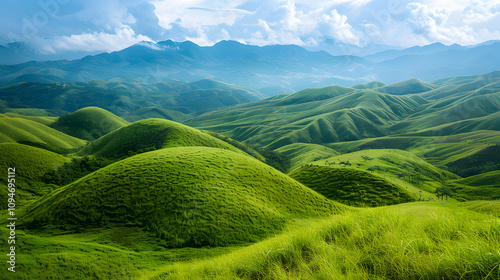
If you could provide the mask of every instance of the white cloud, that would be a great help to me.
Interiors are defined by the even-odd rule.
[[[191,41],[198,45],[203,46],[210,46],[214,44],[215,42],[210,40],[207,35],[206,33],[207,29],[206,27],[199,26],[196,30],[196,37],[192,37],[188,36],[185,37],[185,40]]]
[[[415,2],[408,4],[407,8],[410,12],[410,17],[405,21],[415,34],[420,35],[425,38],[424,42],[440,42],[450,44],[456,43],[464,45],[475,44],[488,40],[500,38],[500,33],[494,25],[486,26],[483,24],[495,19],[500,19],[500,5],[491,1],[466,0],[454,1],[444,0],[446,1],[435,1],[424,4]]]
[[[166,29],[170,29],[173,23],[178,22],[181,26],[190,30],[195,31],[202,26],[215,26],[220,24],[233,25],[237,19],[246,14],[251,12],[236,8],[245,1],[216,1],[194,0],[186,0],[184,1],[155,1],[151,3],[156,7],[155,12],[159,20],[160,25]]]
[[[500,3],[494,3],[486,1],[475,1],[463,11],[465,12],[464,22],[470,24],[480,23],[492,20],[500,15]]]
[[[89,52],[98,51],[116,51],[130,46],[141,41],[150,41],[151,39],[142,35],[136,35],[132,29],[128,28],[124,28],[122,29],[117,29],[114,34],[101,32],[85,33],[77,35],[65,36],[57,36],[51,39],[45,39],[37,38],[36,42],[42,53],[50,54],[67,51],[85,51]]]
[[[329,5],[306,11],[300,9],[298,5],[292,0],[288,0],[280,3],[273,11],[272,15],[267,18],[259,18],[257,25],[259,29],[251,33],[250,43],[261,45],[268,43],[275,44],[295,44],[305,46],[317,46],[324,36],[332,37],[348,44],[359,45],[361,41],[360,32],[348,23],[348,17],[339,13],[340,12]]]
[[[354,33],[357,33],[352,26],[347,23],[347,16],[339,14],[337,10],[333,9],[335,10],[330,11],[330,14],[323,14],[321,18],[321,22],[329,26],[330,28],[330,35],[335,38],[345,43],[356,45],[360,45],[360,37]]]
[[[439,41],[447,44],[458,43],[464,45],[500,38],[500,4],[498,0],[411,0],[395,1],[373,0],[320,0],[316,1],[300,0],[214,0],[73,0],[61,5],[54,16],[49,16],[46,24],[37,28],[27,36],[22,36],[28,21],[33,21],[33,16],[44,12],[39,6],[39,0],[7,1],[1,11],[0,24],[6,28],[0,29],[0,44],[10,43],[15,38],[25,38],[30,44],[46,52],[66,50],[112,51],[147,38],[158,40],[172,39],[177,41],[190,40],[201,45],[210,45],[221,40],[236,40],[256,45],[277,44],[296,44],[307,47],[315,46],[319,48],[328,45],[331,50],[340,42],[361,47],[376,44],[408,47],[416,44],[422,45]]]

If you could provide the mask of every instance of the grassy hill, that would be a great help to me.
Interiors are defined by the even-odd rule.
[[[383,178],[366,171],[352,168],[343,168],[325,166],[311,165],[305,165],[289,173],[289,176],[328,198],[342,203],[347,205],[371,207],[395,204],[413,201],[417,198],[412,195],[406,190],[395,185]]]
[[[290,167],[290,171],[303,165],[326,157],[330,157],[334,155],[338,155],[338,152],[330,148],[320,145],[316,144],[297,143],[284,146],[275,150],[281,153],[290,159],[291,166]]]
[[[493,171],[477,175],[462,179],[457,180],[456,182],[467,185],[474,186],[485,186],[496,185],[500,186],[500,170],[496,170],[498,171]]]
[[[386,127],[388,123],[395,122],[407,115],[416,111],[426,101],[418,97],[397,96],[375,92],[370,90],[358,90],[350,88],[336,87],[304,90],[291,95],[273,98],[254,103],[241,105],[223,110],[216,110],[186,121],[187,125],[217,132],[246,143],[264,146],[273,149],[299,142],[306,143],[327,143],[341,141],[349,141],[369,137],[379,137],[387,134]]]
[[[496,131],[477,131],[473,132],[439,137],[428,137],[434,141],[429,142],[427,141],[422,143],[423,145],[414,147],[409,150],[438,167],[449,170],[463,177],[466,177],[486,172],[500,169],[498,158],[500,157],[500,151],[497,146],[500,141],[500,132]]]
[[[359,89],[373,89],[385,86],[385,84],[381,82],[375,81],[367,83],[352,86],[352,88]]]
[[[37,199],[48,192],[52,191],[53,187],[47,186],[39,181],[47,172],[55,170],[63,165],[64,163],[69,162],[69,159],[58,154],[42,149],[16,143],[0,143],[0,169],[6,172],[8,168],[13,167],[16,169],[16,196],[15,198],[17,206],[22,206],[29,202]],[[7,209],[7,204],[3,203],[0,209]],[[7,188],[2,188],[2,195],[6,193]]]
[[[94,141],[79,152],[80,155],[93,155],[101,157],[114,159],[121,158],[143,152],[170,147],[203,146],[220,148],[240,152],[237,148],[225,142],[193,128],[171,121],[163,119],[148,119],[135,122],[112,132]]]
[[[11,112],[4,113],[5,116],[8,116],[14,118],[21,118],[30,120],[41,123],[41,124],[49,126],[50,125],[56,121],[57,121],[57,117],[55,116],[36,116],[24,115]]]
[[[412,153],[405,151],[393,149],[377,149],[375,150],[365,150],[339,155],[313,162],[314,165],[337,167],[349,167],[372,172],[382,177],[397,186],[409,192],[411,196],[417,199],[435,199],[434,191],[438,188],[443,187],[446,181],[460,178],[456,175],[435,167]]]
[[[85,141],[65,134],[47,126],[35,121],[20,117],[10,116],[0,114],[0,143],[9,142],[19,143],[39,147],[59,153],[64,153],[76,150],[84,146],[85,145]]]
[[[80,230],[96,227],[123,226],[135,226],[147,229],[151,233],[166,241],[169,247],[195,246],[226,246],[230,244],[252,242],[281,230],[290,219],[333,215],[342,211],[344,207],[327,199],[272,168],[253,158],[227,150],[203,147],[182,147],[165,149],[142,154],[114,163],[54,192],[39,202],[37,206],[30,209],[22,218],[29,227],[42,227],[48,224]]]
[[[480,130],[487,130],[500,131],[500,112],[496,112],[482,117],[474,118],[467,119],[441,125],[436,126],[413,133],[413,135],[429,136],[440,135],[449,135],[465,133],[472,132]]]
[[[113,114],[103,109],[96,107],[86,107],[70,114],[61,116],[56,122],[51,125],[51,127],[74,137],[87,140],[94,140],[110,132],[127,125],[128,122]]]
[[[186,120],[193,117],[192,116],[178,111],[167,109],[160,108],[156,107],[142,107],[132,112],[126,116],[127,120],[133,122],[144,119],[153,118],[161,118],[174,121],[181,122]]]
[[[434,89],[437,87],[429,83],[426,83],[420,80],[416,79],[411,79],[399,82],[388,85],[375,87],[375,90],[384,93],[400,95],[409,94],[414,94],[426,92]]]
[[[485,75],[460,77],[428,83],[415,79],[408,80],[389,85],[374,83],[355,86],[351,88],[336,86],[303,90],[290,95],[280,95],[258,102],[208,112],[184,122],[191,126],[213,131],[223,134],[239,141],[272,149],[276,149],[290,144],[299,143],[325,144],[391,136],[442,136],[481,130],[498,130],[500,103],[500,78],[495,73]]]
[[[479,200],[500,200],[500,170],[495,171],[488,172],[481,174],[472,176],[462,179],[455,180],[449,181],[447,183],[448,188],[454,192],[456,197],[460,200],[464,201]]]
[[[494,89],[488,88],[487,84],[473,82],[470,84],[453,86],[447,85],[421,95],[429,104],[419,111],[404,120],[389,127],[389,130],[399,133],[411,133],[425,135],[446,135],[485,129],[497,129],[494,119],[498,119],[498,112],[500,109],[500,93],[498,88]]]
[[[142,83],[129,79],[122,79],[116,78],[108,80],[93,80],[85,82],[48,83],[32,82],[23,82],[3,87],[0,87],[0,99],[5,101],[7,108],[41,108],[69,112],[73,112],[85,107],[96,106],[102,108],[125,118],[129,116],[139,116],[149,113],[138,111],[142,108],[147,107],[171,110],[170,114],[176,121],[183,120],[183,114],[190,113],[261,100],[263,96],[258,91],[212,80],[206,79],[190,83],[171,80],[153,83]]]

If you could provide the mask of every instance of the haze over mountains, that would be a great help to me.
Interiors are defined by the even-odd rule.
[[[454,76],[464,75],[481,74],[497,70],[497,62],[500,58],[500,43],[493,41],[469,47],[454,45],[448,46],[438,43],[422,47],[414,47],[403,50],[389,50],[365,57],[347,56],[333,56],[324,51],[312,52],[296,45],[276,45],[260,47],[242,44],[235,41],[222,41],[210,47],[201,47],[189,41],[180,43],[169,40],[156,43],[142,42],[117,52],[99,54],[71,61],[34,61],[8,66],[12,50],[3,47],[0,51],[6,55],[0,55],[0,82],[6,85],[26,81],[51,82],[83,82],[96,79],[105,80],[119,76],[139,82],[164,82],[166,78],[190,82],[208,78],[241,86],[250,87],[271,96],[281,93],[290,93],[307,88],[328,86],[333,84],[347,86],[373,81],[380,81],[387,84],[413,78],[428,81]]]

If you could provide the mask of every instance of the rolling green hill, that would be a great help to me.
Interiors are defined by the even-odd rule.
[[[352,86],[352,88],[359,89],[373,89],[385,86],[385,84],[381,82],[375,81],[367,83]]]
[[[132,112],[126,116],[127,120],[133,122],[144,119],[153,118],[161,118],[174,121],[181,122],[186,120],[193,117],[192,116],[178,111],[167,109],[160,108],[156,107],[142,107]]]
[[[222,110],[216,110],[186,121],[188,125],[195,127],[218,132],[237,140],[274,149],[298,142],[307,143],[327,143],[341,141],[349,141],[369,137],[385,136],[388,132],[385,127],[390,123],[395,122],[419,109],[426,101],[416,96],[395,96],[376,92],[369,90],[358,90],[350,88],[336,87],[328,87],[326,88],[304,90],[291,95],[273,98],[250,104],[245,104]]]
[[[423,145],[411,148],[409,150],[434,165],[444,169],[448,169],[453,172],[463,177],[466,177],[486,172],[500,169],[500,163],[498,160],[500,153],[498,143],[500,143],[500,131],[481,131],[438,137],[428,137],[434,140],[430,142],[426,141]]]
[[[384,93],[399,95],[410,94],[414,94],[426,92],[432,90],[436,88],[436,86],[422,81],[417,79],[410,79],[403,81],[399,82],[388,85],[375,87],[374,90]]]
[[[79,149],[85,145],[85,141],[65,134],[38,122],[20,117],[9,116],[0,114],[0,143],[9,142],[19,143],[43,148],[52,151],[60,153],[65,153]]]
[[[297,168],[303,165],[326,157],[330,157],[339,154],[335,150],[321,145],[316,144],[296,143],[292,144],[278,148],[277,151],[283,154],[289,158],[291,163],[290,170]]]
[[[471,186],[500,186],[500,170],[497,170],[473,176],[466,178],[457,180],[456,182],[459,183]]]
[[[106,158],[115,159],[121,158],[143,152],[148,151],[171,147],[202,146],[220,148],[242,153],[242,152],[233,146],[225,142],[193,128],[171,121],[163,119],[147,119],[135,122],[112,132],[94,141],[79,152],[80,155],[93,155]]]
[[[500,131],[500,112],[496,112],[482,117],[474,118],[467,119],[441,125],[422,130],[416,133],[409,133],[415,135],[429,136],[440,135],[450,135],[463,133],[472,132],[480,130],[487,130]]]
[[[186,121],[187,125],[217,132],[246,143],[273,149],[296,143],[326,144],[390,136],[399,137],[399,148],[407,149],[402,142],[402,137],[423,136],[443,136],[480,130],[499,130],[498,122],[500,107],[500,78],[495,73],[446,79],[428,83],[413,79],[385,86],[375,82],[347,88],[336,86],[303,90],[289,95],[279,95],[262,101],[211,111]]]
[[[376,149],[372,150],[365,150],[339,155],[324,159],[312,162],[313,165],[336,167],[349,167],[372,172],[382,177],[400,188],[409,192],[413,198],[420,199],[434,199],[436,189],[443,187],[446,181],[459,178],[457,175],[437,168],[412,153],[405,151],[393,149]]]
[[[7,173],[7,169],[11,167],[16,168],[16,193],[15,200],[18,207],[26,205],[28,202],[36,200],[48,192],[52,191],[53,187],[41,183],[41,179],[47,172],[55,170],[63,165],[64,163],[69,162],[69,159],[58,154],[42,149],[26,145],[15,143],[0,143],[0,169]],[[7,204],[3,202],[1,210],[7,209]],[[3,188],[1,194],[5,194],[7,188]]]
[[[391,183],[385,179],[369,172],[353,168],[321,166],[315,165],[305,165],[288,174],[294,179],[330,199],[349,205],[371,207],[395,204],[413,201],[419,198],[413,196],[406,190]]]
[[[57,121],[57,117],[53,116],[34,116],[17,114],[17,113],[8,112],[3,114],[6,116],[8,116],[14,118],[21,118],[30,120],[41,123],[41,124],[49,126],[56,121]]]
[[[339,213],[345,209],[342,205],[330,201],[283,174],[253,158],[227,150],[204,147],[182,147],[165,149],[146,153],[125,159],[101,169],[73,183],[55,191],[29,210],[23,217],[27,225],[34,228],[43,227],[48,224],[80,230],[98,227],[121,226],[136,226],[144,228],[167,242],[169,247],[198,246],[226,246],[230,244],[252,242],[281,230],[290,219],[323,216]]]
[[[89,140],[94,140],[110,132],[127,125],[128,122],[113,114],[103,109],[96,107],[86,107],[70,114],[61,116],[56,122],[51,125],[51,127],[69,135],[82,139]]]
[[[136,116],[147,119],[149,112],[139,111],[145,107],[155,108],[159,110],[166,109],[172,110],[169,114],[176,122],[185,119],[185,114],[208,110],[233,105],[261,100],[264,95],[254,90],[212,80],[206,79],[190,83],[171,80],[159,83],[142,83],[129,79],[125,80],[116,78],[105,81],[101,80],[92,80],[87,82],[57,83],[24,82],[0,88],[0,99],[5,101],[7,108],[31,108],[41,108],[69,112],[73,112],[85,107],[94,106],[102,108],[127,119],[136,120]]]
[[[452,180],[447,182],[447,187],[454,192],[456,198],[462,201],[483,200],[500,200],[500,170],[496,170],[481,174],[472,176],[462,179],[456,180]]]

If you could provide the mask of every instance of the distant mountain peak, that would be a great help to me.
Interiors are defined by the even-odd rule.
[[[164,48],[164,46],[157,44],[151,41],[142,41],[140,42],[135,44],[132,46],[137,46],[146,47],[155,50],[163,50]]]

